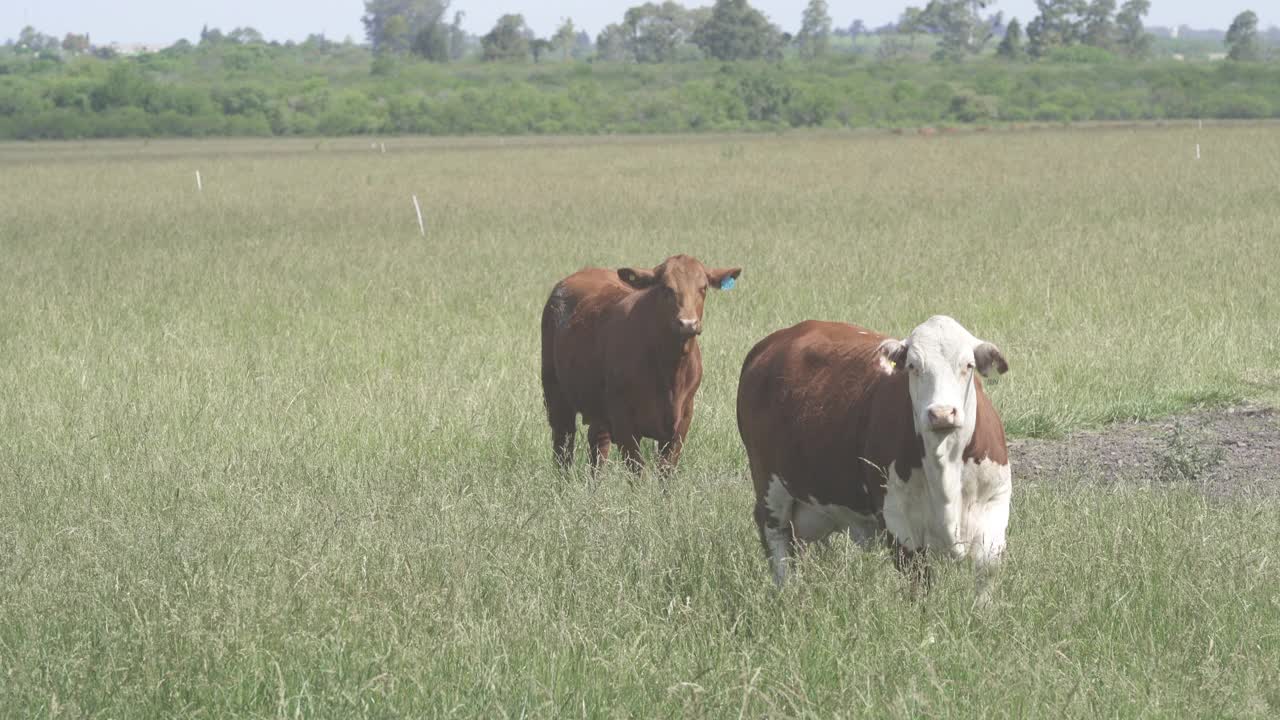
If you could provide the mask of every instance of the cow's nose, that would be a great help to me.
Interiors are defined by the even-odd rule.
[[[695,336],[700,334],[701,330],[701,322],[697,319],[682,319],[677,319],[676,328],[681,334],[689,336]]]
[[[954,430],[960,426],[958,409],[954,406],[946,405],[932,405],[927,410],[927,416],[930,428],[937,431]]]

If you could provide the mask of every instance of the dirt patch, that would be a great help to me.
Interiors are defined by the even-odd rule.
[[[1097,431],[1078,432],[1060,440],[1025,439],[1009,441],[1015,478],[1051,481],[1070,478],[1106,483],[1193,483],[1213,495],[1280,497],[1280,413],[1273,409],[1253,405],[1210,410],[1198,410],[1151,423],[1113,425]]]

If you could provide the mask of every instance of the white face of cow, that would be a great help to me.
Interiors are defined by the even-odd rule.
[[[912,547],[932,547],[963,558],[972,539],[964,535],[964,469],[963,450],[975,433],[977,418],[977,393],[973,373],[1007,372],[1008,366],[997,347],[977,339],[953,319],[937,315],[916,328],[905,341],[887,340],[880,345],[881,360],[887,372],[907,374],[914,429],[922,437],[925,452],[922,464],[926,482],[921,485],[890,485],[884,513],[887,525],[898,538],[909,538]]]
[[[880,352],[888,372],[908,372],[909,389],[915,429],[932,445],[950,434],[971,435],[976,421],[976,399],[973,374],[980,371],[985,377],[993,371],[1004,373],[1009,367],[995,345],[977,339],[951,317],[934,316],[913,330],[905,341],[889,340],[881,344]]]

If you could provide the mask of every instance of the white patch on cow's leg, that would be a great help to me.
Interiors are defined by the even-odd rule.
[[[905,484],[897,475],[895,466],[890,466],[883,514],[886,526],[898,542],[910,550],[928,549],[947,552],[955,558],[972,557],[976,574],[977,603],[982,604],[989,602],[1005,546],[1011,495],[1010,467],[989,460],[964,462],[960,470],[960,501],[946,513],[935,507],[944,495],[935,491],[924,469],[915,468]],[[958,525],[952,526],[952,517],[958,514]]]
[[[990,604],[998,576],[1002,558],[1003,544],[998,550],[990,554],[984,553],[974,556],[975,582],[975,605],[982,607]]]
[[[988,459],[980,462],[966,462],[964,468],[964,523],[962,533],[969,546],[975,569],[976,604],[983,605],[989,604],[1005,547],[1010,508],[1011,486],[1011,474],[1009,465],[996,463]]]
[[[773,578],[776,585],[781,588],[785,582],[788,570],[787,566],[791,559],[791,549],[792,541],[789,527],[777,528],[770,528],[766,527],[765,532],[767,542],[769,546],[770,555],[769,560]]]
[[[909,550],[922,550],[927,544],[927,528],[931,518],[926,476],[922,468],[912,469],[909,480],[905,482],[899,477],[895,462],[890,464],[887,472],[886,491],[883,513],[886,526],[897,542]]]
[[[779,477],[775,474],[771,478],[764,500],[769,517],[761,529],[768,549],[770,565],[776,585],[780,587],[784,584],[787,573],[787,565],[791,560],[793,541],[792,516],[795,501]]]

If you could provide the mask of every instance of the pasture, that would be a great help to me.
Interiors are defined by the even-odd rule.
[[[143,142],[0,145],[0,716],[391,717],[1274,717],[1280,710],[1280,507],[1249,492],[1207,497],[1193,481],[1116,484],[1066,465],[1020,483],[1016,451],[1008,560],[992,606],[975,610],[969,573],[946,566],[929,598],[913,604],[886,553],[864,553],[842,538],[810,551],[783,592],[773,589],[751,516],[753,497],[733,411],[738,372],[747,350],[768,332],[806,318],[853,321],[899,335],[940,311],[1003,348],[1012,370],[987,387],[1013,438],[1056,438],[1073,430],[1157,418],[1197,404],[1280,403],[1280,132],[1269,126],[1035,131],[929,137],[844,133],[764,137],[388,140],[385,155],[363,140]],[[680,471],[665,488],[614,467],[597,479],[555,473],[538,380],[538,317],[553,282],[584,265],[653,265],[677,251],[744,269],[736,289],[708,296],[702,345],[706,373]],[[420,238],[410,195],[421,199],[428,236]],[[1280,457],[1269,474],[1248,483],[1280,483]]]

